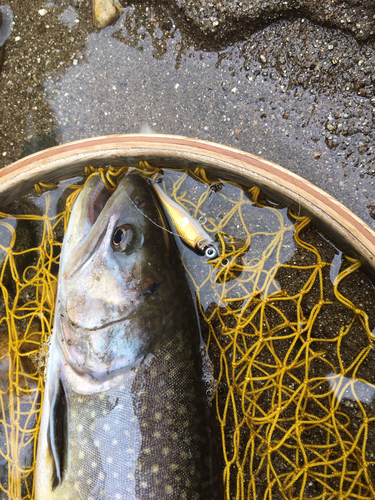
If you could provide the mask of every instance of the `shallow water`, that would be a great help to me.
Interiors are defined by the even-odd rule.
[[[216,391],[213,407],[223,428],[224,460],[224,476],[231,498],[251,498],[295,498],[301,491],[304,497],[326,498],[332,492],[342,492],[344,499],[360,494],[364,498],[373,498],[374,492],[371,476],[375,463],[374,432],[375,389],[373,335],[375,324],[375,297],[373,281],[359,267],[358,261],[344,252],[304,216],[265,196],[256,187],[244,188],[216,178],[208,184],[185,173],[165,170],[162,187],[189,211],[217,241],[220,255],[211,261],[197,255],[178,241],[178,245],[200,314],[202,335],[214,368]],[[3,341],[1,351],[1,396],[3,404],[16,412],[4,411],[0,445],[3,456],[11,455],[10,470],[14,484],[17,472],[13,466],[18,461],[27,478],[22,480],[22,498],[28,498],[26,490],[32,483],[32,449],[35,444],[34,419],[39,417],[39,394],[42,387],[46,340],[51,330],[54,298],[53,288],[58,270],[58,255],[64,231],[63,211],[68,198],[82,178],[60,182],[57,188],[38,195],[34,192],[15,203],[10,210],[17,219],[2,219],[1,226],[2,263],[5,255],[12,257],[2,265],[1,278],[3,297],[0,324]],[[20,441],[9,444],[13,430],[18,430]],[[24,213],[33,214],[34,221],[23,221]],[[16,238],[10,247],[12,227],[16,229]],[[6,485],[7,475],[3,467],[2,485]],[[10,361],[14,368],[10,379],[8,370]],[[43,217],[47,206],[50,223]],[[25,415],[32,415],[31,420],[25,422]]]
[[[360,43],[351,35],[336,28],[322,27],[297,14],[285,13],[286,19],[262,24],[238,24],[237,29],[223,40],[214,34],[203,36],[194,24],[187,21],[179,10],[154,1],[125,5],[125,12],[116,25],[99,32],[93,28],[90,3],[71,0],[44,3],[29,0],[27,11],[21,2],[10,0],[15,23],[7,44],[5,61],[1,74],[0,167],[35,151],[73,140],[105,134],[139,132],[144,124],[156,132],[177,134],[215,141],[237,147],[276,162],[318,185],[336,197],[373,227],[375,200],[373,181],[374,171],[373,126],[374,94],[373,90],[375,53],[372,39]],[[344,18],[343,26],[357,32],[356,19]]]

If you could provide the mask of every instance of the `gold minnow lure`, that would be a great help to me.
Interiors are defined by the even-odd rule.
[[[176,233],[185,245],[200,255],[204,255],[210,259],[216,258],[219,254],[213,239],[208,235],[199,222],[194,219],[185,209],[169,197],[162,188],[160,184],[161,180],[158,180],[150,182],[163,206],[170,224],[174,228]]]

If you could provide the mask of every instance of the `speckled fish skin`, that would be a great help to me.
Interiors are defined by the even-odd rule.
[[[49,358],[36,465],[35,500],[74,499],[93,500],[106,498],[116,500],[178,499],[215,500],[223,499],[221,469],[203,385],[197,321],[195,310],[175,244],[168,233],[147,219],[151,217],[160,227],[165,225],[162,213],[150,188],[140,176],[132,174],[123,178],[114,194],[106,201],[104,186],[97,176],[89,179],[74,206],[62,249],[54,329]],[[118,251],[119,227],[125,230],[123,251]]]

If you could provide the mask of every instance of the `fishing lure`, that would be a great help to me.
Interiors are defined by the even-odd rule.
[[[214,241],[204,229],[199,222],[194,219],[185,209],[167,195],[161,186],[161,179],[157,179],[156,181],[150,181],[151,184],[165,210],[170,225],[174,228],[176,233],[185,245],[200,255],[204,255],[210,259],[216,258],[219,254]]]

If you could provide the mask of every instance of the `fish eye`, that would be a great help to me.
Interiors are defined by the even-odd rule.
[[[123,252],[129,255],[138,250],[142,246],[143,242],[143,235],[140,230],[136,227],[128,224],[125,224],[116,228],[113,234],[112,241],[112,247],[115,251],[119,252]]]
[[[117,229],[113,237],[113,243],[115,247],[121,247],[121,249],[123,249],[130,243],[133,236],[132,231],[131,229],[126,230],[126,229],[122,227],[118,229]]]

